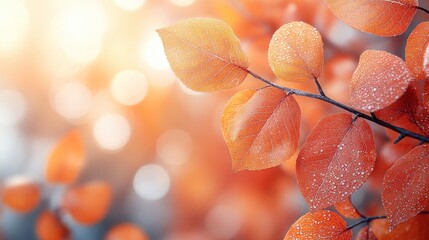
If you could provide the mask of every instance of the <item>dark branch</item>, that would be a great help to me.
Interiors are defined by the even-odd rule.
[[[326,96],[317,78],[315,77],[314,79],[316,84],[318,88],[318,90],[321,96],[327,97]]]
[[[367,217],[353,224],[348,227],[347,227],[345,231],[351,230],[352,229],[364,223],[368,224],[372,221],[378,219],[385,219],[388,217],[384,216],[374,216],[372,217]],[[429,214],[429,211],[421,211],[419,214],[419,215],[424,214]]]
[[[421,141],[429,144],[429,137],[424,136],[408,130],[397,126],[379,119],[367,114],[361,112],[348,106],[334,100],[324,95],[311,93],[278,85],[266,79],[247,69],[243,69],[248,72],[247,73],[251,75],[255,78],[269,85],[282,90],[288,93],[310,98],[317,99],[335,106],[360,117],[396,132],[400,134],[401,136],[413,138]]]
[[[415,8],[422,11],[427,14],[429,14],[429,10],[419,6],[416,6]]]

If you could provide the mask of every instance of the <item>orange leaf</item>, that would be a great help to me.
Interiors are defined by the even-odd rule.
[[[384,120],[388,122],[393,122],[399,120],[402,116],[407,115],[412,116],[418,107],[419,103],[419,99],[417,94],[417,90],[414,84],[412,82],[408,87],[407,91],[396,101],[392,104],[386,107],[375,112],[376,116],[380,119]]]
[[[352,77],[351,86],[351,105],[360,110],[374,112],[392,104],[404,94],[409,84],[413,79],[409,70],[404,61],[398,57],[384,51],[368,50],[361,55],[358,66]]]
[[[425,51],[429,46],[429,22],[423,22],[418,25],[412,32],[408,38],[405,51],[406,51],[406,64],[410,69],[412,74],[415,79],[419,79],[421,80],[427,78],[427,76],[424,70]]]
[[[106,235],[105,240],[148,240],[148,238],[140,228],[136,225],[129,223],[123,223],[115,226],[110,229]]]
[[[97,182],[93,181],[81,186],[72,188],[67,191],[64,195],[61,202],[61,207],[71,215],[73,219],[82,224],[88,224],[86,225],[94,224],[98,222],[104,218],[110,206],[112,198],[112,190],[109,184],[104,182]]]
[[[423,104],[426,108],[428,112],[429,110],[429,72],[428,74],[428,79],[426,80],[425,81],[423,95]],[[429,64],[428,66],[428,72],[429,70]],[[428,52],[428,57],[429,55],[429,50]],[[429,60],[428,61],[429,63]]]
[[[13,177],[6,182],[2,193],[3,203],[8,207],[20,213],[27,213],[31,211],[36,208],[40,201],[41,195],[39,186],[33,180],[22,177]]]
[[[412,120],[424,134],[424,135],[429,136],[429,109],[422,105],[419,105],[413,114],[413,116]]]
[[[44,210],[39,216],[36,222],[36,234],[39,240],[62,240],[66,239],[69,234],[68,230],[57,216],[53,213],[47,210]]]
[[[309,205],[311,210],[318,210],[333,205],[343,200],[349,196],[361,186],[369,176],[372,171],[375,164],[376,156],[376,150],[372,130],[366,121],[360,118],[353,122],[351,115],[343,113],[326,117],[320,121],[307,138],[299,154],[296,167],[297,171],[297,179],[301,192]]]
[[[171,26],[157,30],[163,42],[166,54],[171,67],[180,80],[187,86],[193,90],[198,91],[212,91],[235,87],[242,83],[247,75],[248,61],[242,50],[238,39],[230,27],[225,23],[219,20],[200,18],[194,18],[180,21]]]
[[[275,32],[269,45],[268,56],[270,66],[277,77],[286,81],[293,81],[304,82],[319,77],[322,71],[323,63],[323,43],[320,33],[313,27],[303,22],[292,22],[284,25]]]
[[[357,210],[353,204],[351,200],[351,197],[348,197],[343,200],[344,201],[339,202],[334,205],[335,209],[343,216],[348,218],[357,219],[362,217]]]
[[[232,166],[234,171],[245,170],[258,170],[272,167],[280,165],[283,161],[288,159],[293,156],[298,147],[301,114],[299,106],[293,96],[289,95],[283,91],[272,87],[268,87],[258,90],[245,90],[241,91],[232,97],[226,106],[225,110],[222,117],[222,126],[223,134],[230,151],[232,159]]]
[[[284,239],[285,240],[291,239],[292,240],[298,239],[302,240],[323,239],[328,239],[345,240],[352,239],[352,232],[349,230],[347,230],[346,222],[338,215],[333,212],[323,210],[308,213],[298,219],[291,227],[287,233]]]
[[[418,6],[418,0],[352,0],[354,1],[346,0],[325,0],[329,9],[334,13],[334,15],[352,27],[364,32],[371,33],[380,36],[395,36],[404,33],[410,24],[416,12],[416,6]]]
[[[45,176],[47,181],[52,183],[56,183],[69,184],[75,181],[78,177],[85,163],[85,152],[83,144],[81,139],[77,132],[72,131],[59,141],[52,151],[49,157],[46,168]]]
[[[371,229],[368,228],[368,226],[364,226],[366,227],[361,228],[358,233],[355,239],[358,240],[377,240],[376,236],[374,234]]]
[[[429,221],[429,215],[418,215],[413,218],[401,224],[400,224],[391,231],[389,231],[388,222],[386,219],[380,219],[372,221],[370,225],[371,229],[378,240],[401,240],[406,239],[421,240],[425,240],[429,239],[429,229],[427,225]]]
[[[429,199],[429,145],[427,144],[415,148],[396,161],[392,167],[385,174],[383,181],[382,202],[391,227],[392,228],[403,222],[407,221],[423,210],[428,203]]]

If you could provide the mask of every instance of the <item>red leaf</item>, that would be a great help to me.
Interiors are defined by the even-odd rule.
[[[355,240],[377,240],[376,236],[374,234],[371,229],[368,228],[368,226],[364,226],[366,227],[361,228],[356,237]]]
[[[416,215],[425,208],[429,200],[429,145],[427,144],[415,148],[396,161],[392,167],[386,172],[383,182],[382,200],[391,228],[393,228],[400,223],[405,222]]]
[[[356,108],[363,111],[374,112],[392,104],[404,94],[409,84],[413,79],[409,70],[404,61],[398,57],[384,51],[368,50],[361,55],[358,66],[352,77],[351,86],[351,105]]]
[[[307,138],[298,156],[296,169],[299,187],[311,210],[317,210],[330,206],[343,200],[349,196],[361,186],[366,180],[372,171],[375,164],[376,154],[375,145],[371,128],[364,120],[359,118],[354,123],[350,114],[341,113],[329,116],[321,120],[315,128]]]
[[[114,226],[108,231],[105,237],[105,240],[148,240],[148,238],[146,235],[139,226],[135,225],[131,223],[122,223]]]
[[[393,36],[401,34],[406,31],[416,12],[416,6],[418,6],[418,0],[334,0],[326,0],[326,2],[331,11],[340,19],[349,25],[359,30],[381,36]]]
[[[292,239],[290,240],[301,239],[326,239],[347,240],[352,239],[352,232],[349,230],[347,230],[346,222],[338,215],[332,212],[324,210],[318,210],[320,211],[312,212],[308,213],[298,219],[291,227],[287,233],[284,240]]]
[[[97,223],[104,218],[110,206],[112,199],[112,191],[111,187],[108,183],[102,182],[93,181],[81,186],[75,187],[68,190],[63,196],[61,203],[61,207],[71,215],[73,219],[82,224],[88,225]]]
[[[68,239],[69,231],[67,228],[55,214],[50,211],[46,210],[39,215],[39,216],[36,222],[35,227],[37,237],[41,240],[61,240]]]
[[[348,197],[343,200],[344,201],[339,202],[334,205],[336,210],[343,216],[348,218],[357,219],[362,217],[357,210],[353,204],[351,200],[351,197]]]
[[[232,97],[226,106],[225,110],[222,117],[222,128],[224,137],[231,153],[233,169],[234,171],[245,170],[258,170],[276,166],[293,156],[298,147],[301,114],[300,109],[294,97],[276,88],[270,87],[258,90],[243,90]]]
[[[2,195],[2,199],[4,204],[8,207],[20,213],[27,213],[35,209],[38,205],[40,201],[41,196],[40,189],[39,185],[32,180],[24,177],[17,176],[7,180],[3,188]]]
[[[429,22],[423,22],[418,25],[412,32],[408,38],[405,51],[406,61],[408,67],[409,67],[414,78],[421,80],[426,78],[427,76],[424,70],[425,53],[429,46]]]
[[[418,107],[419,103],[419,99],[418,97],[416,88],[414,84],[410,84],[406,92],[396,101],[392,104],[386,107],[375,112],[376,116],[380,119],[384,120],[388,122],[393,122],[399,120],[402,116],[407,115],[412,116]]]
[[[388,221],[385,219],[380,219],[372,221],[370,225],[372,231],[378,240],[402,240],[406,239],[421,240],[425,240],[429,239],[429,230],[428,225],[429,219],[429,215],[418,215],[404,223],[400,224],[391,231],[389,231]]]

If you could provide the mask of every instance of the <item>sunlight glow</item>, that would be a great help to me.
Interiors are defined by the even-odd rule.
[[[139,196],[144,199],[149,200],[157,200],[162,198],[168,193],[170,186],[170,177],[167,171],[162,167],[158,165],[153,164],[149,164],[142,167],[138,170],[134,177],[133,186],[134,184],[134,189]]]
[[[112,113],[101,116],[96,122],[93,131],[93,135],[97,143],[103,148],[107,150],[118,150],[125,146],[128,142],[131,136],[131,127],[129,123],[125,117],[121,115],[115,113]]]
[[[110,89],[112,94],[116,101],[124,105],[134,105],[140,102],[144,99],[147,94],[148,90],[148,83],[145,77],[141,72],[133,70],[124,70],[115,75],[110,85]]]
[[[98,1],[85,1],[80,0],[76,1],[69,1],[60,7],[57,18],[54,22],[54,32],[55,36],[59,37],[59,43],[65,54],[72,62],[83,64],[89,63],[95,60],[100,52],[102,47],[104,34],[106,27],[106,17],[101,5]]]
[[[113,0],[113,1],[116,5],[124,10],[129,11],[137,10],[138,9],[143,6],[143,4],[147,1],[145,0]]]
[[[191,137],[187,132],[176,129],[172,129],[174,130],[169,130],[163,133],[159,138],[157,142],[156,148],[158,157],[164,162],[170,165],[179,166],[184,164],[189,161],[191,156],[192,150],[192,141]]]
[[[183,6],[188,6],[194,3],[196,1],[194,0],[170,0],[170,2],[178,6],[185,7]]]
[[[166,70],[170,68],[167,58],[165,54],[164,49],[162,42],[160,38],[157,34],[153,33],[147,35],[140,50],[140,55],[143,60],[152,68],[156,70]]]
[[[26,100],[22,93],[14,90],[4,89],[6,90],[0,90],[0,125],[7,126],[13,126],[19,124],[24,118],[27,112],[28,105]]]
[[[70,82],[61,86],[55,94],[53,101],[53,106],[56,111],[60,115],[64,118],[70,120],[76,120],[80,119],[86,115],[90,111],[92,104],[93,97],[89,89],[84,85],[78,82]]]
[[[15,48],[19,46],[26,32],[28,23],[28,15],[26,7],[23,1],[19,0],[2,0],[0,3],[0,52],[15,50]]]

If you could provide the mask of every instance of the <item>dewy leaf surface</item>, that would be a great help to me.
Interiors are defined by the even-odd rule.
[[[365,120],[358,118],[354,123],[350,114],[341,113],[329,116],[321,120],[307,138],[298,156],[296,167],[298,184],[302,194],[309,205],[311,210],[318,210],[333,205],[347,198],[363,184],[369,176],[372,171],[375,164],[376,157],[376,153],[372,130]]]
[[[313,27],[303,22],[292,22],[282,26],[274,34],[269,45],[268,56],[270,66],[277,77],[285,81],[300,82],[311,80],[320,76],[322,69],[324,60],[323,57],[323,43],[320,33]]]
[[[346,231],[347,227],[346,222],[338,215],[336,213],[324,210],[318,210],[320,211],[312,212],[308,213],[298,219],[291,227],[285,236],[284,240],[294,240],[298,239],[302,240],[325,239],[348,240],[352,240],[352,232],[349,230]]]
[[[404,61],[398,57],[384,51],[368,50],[361,54],[358,66],[352,77],[351,84],[351,105],[356,108],[363,111],[374,112],[392,104],[402,96],[407,89],[409,84],[413,79],[409,70]]]
[[[405,51],[406,63],[410,70],[414,78],[421,80],[427,78],[426,73],[424,69],[424,64],[426,52],[429,46],[429,22],[423,22],[418,25],[412,32],[408,38]]]
[[[219,20],[202,18],[195,18],[180,21],[175,24],[168,27],[157,30],[163,42],[166,54],[171,67],[180,80],[188,87],[196,91],[213,91],[235,87],[242,83],[247,75],[248,61],[242,50],[238,39],[230,27],[225,23]]]
[[[407,221],[416,215],[425,208],[429,200],[429,145],[425,144],[415,148],[395,162],[393,166],[387,171],[384,177],[383,184],[382,199],[383,205],[391,227],[392,228],[403,222]]]
[[[55,146],[49,156],[47,163],[45,175],[47,181],[51,183],[56,183],[69,184],[75,181],[78,177],[85,163],[85,151],[82,140],[78,133],[73,130],[60,140]]]
[[[406,31],[412,20],[416,12],[416,6],[418,6],[418,0],[325,0],[329,9],[334,13],[334,15],[352,27],[362,31],[374,34],[380,36],[393,36],[401,34]]]
[[[421,214],[414,217],[406,222],[400,224],[391,231],[389,231],[388,221],[385,219],[378,219],[370,223],[371,229],[378,240],[402,240],[406,239],[419,240],[425,240],[429,239],[429,229],[427,224],[429,221],[429,215],[425,214]]]
[[[272,87],[268,87],[258,90],[243,90],[234,95],[227,104],[222,117],[222,128],[223,134],[230,151],[232,160],[232,167],[234,171],[245,170],[258,170],[276,166],[293,156],[298,147],[301,114],[299,106],[294,97],[281,90]]]

